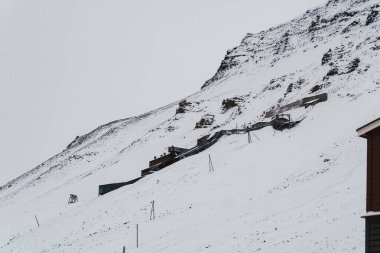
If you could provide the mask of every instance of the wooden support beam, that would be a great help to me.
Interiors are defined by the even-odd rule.
[[[138,249],[139,245],[139,228],[137,223],[136,228],[136,246]]]
[[[209,170],[210,172],[214,172],[214,169],[210,154],[209,155]]]
[[[37,223],[38,227],[40,227],[40,225],[36,215],[35,214],[35,219]]]

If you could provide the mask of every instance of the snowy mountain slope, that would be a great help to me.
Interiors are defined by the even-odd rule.
[[[140,116],[111,122],[76,140],[64,151],[25,174],[3,186],[0,191],[0,252],[120,252],[124,244],[129,252],[362,252],[364,247],[364,223],[359,217],[364,212],[365,190],[365,142],[355,135],[356,128],[377,117],[380,106],[380,36],[380,7],[376,1],[329,1],[326,6],[313,10],[290,22],[257,34],[248,34],[239,46],[229,51],[217,72],[197,93],[187,97],[186,113],[176,114],[178,102]],[[197,138],[220,130],[264,120],[263,115],[267,111],[305,97],[324,92],[329,93],[329,101],[314,106],[289,111],[294,119],[306,117],[297,127],[281,132],[266,128],[254,133],[260,138],[249,145],[245,134],[226,137],[206,151],[183,160],[132,185],[124,187],[101,197],[96,196],[98,184],[126,181],[138,177],[151,159],[172,145],[189,148],[195,145]],[[206,114],[215,114],[215,121],[211,127],[194,129],[195,124]],[[238,106],[227,110],[222,109],[222,100],[238,97]],[[149,221],[150,203],[154,199],[156,204],[156,220]],[[135,226],[138,222],[140,227],[140,247],[135,249]],[[70,192],[79,195],[79,202],[68,206],[67,202]],[[208,173],[208,153],[212,156],[215,172]],[[35,213],[41,225],[37,227],[34,218]]]

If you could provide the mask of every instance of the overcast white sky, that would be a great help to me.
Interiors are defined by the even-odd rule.
[[[0,0],[0,185],[39,164],[62,150],[78,135],[84,134],[100,125],[110,121],[139,114],[180,99],[198,90],[204,82],[214,74],[227,50],[239,44],[247,32],[255,33],[289,20],[310,8],[323,4],[326,0],[104,0]]]

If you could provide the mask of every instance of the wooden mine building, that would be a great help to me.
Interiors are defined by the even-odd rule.
[[[173,159],[178,155],[187,151],[189,150],[187,149],[177,147],[171,146],[172,147],[168,147],[168,154],[165,153],[161,156],[157,158],[158,157],[154,157],[154,159],[150,161],[149,162],[149,168],[158,164],[167,162]]]
[[[148,168],[141,171],[141,176],[145,176],[150,174],[163,168],[171,164],[175,161],[175,158],[179,155],[189,150],[187,149],[171,146],[169,147],[168,148],[168,154],[165,153],[159,157],[154,157],[154,159],[150,161],[149,162],[149,166]]]
[[[358,129],[357,132],[359,136],[367,139],[367,175],[366,198],[366,213],[363,217],[365,220],[365,252],[368,253],[380,252],[380,117]]]

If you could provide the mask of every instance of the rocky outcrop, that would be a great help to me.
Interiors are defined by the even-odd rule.
[[[353,1],[345,0],[330,0],[325,6],[311,10],[302,16],[282,25],[272,28],[267,31],[254,34],[249,33],[245,36],[240,45],[228,51],[225,57],[214,76],[208,80],[203,84],[202,89],[212,84],[215,84],[236,75],[252,72],[256,68],[258,69],[263,66],[272,67],[276,65],[280,60],[288,57],[293,54],[308,51],[307,45],[311,46],[312,43],[316,43],[314,47],[328,42],[337,36],[349,36],[349,34],[364,27],[375,23],[379,20],[378,16],[380,9],[379,5],[376,1],[360,0]],[[322,65],[330,65],[332,67],[327,76],[339,74],[341,70],[338,65],[333,63],[333,54],[338,54],[337,50],[330,49],[322,58]],[[347,48],[343,48],[346,54]]]

